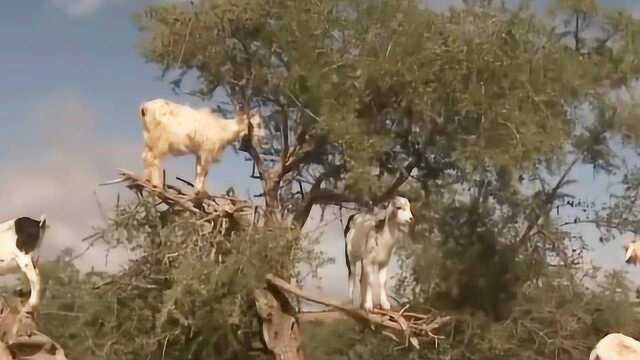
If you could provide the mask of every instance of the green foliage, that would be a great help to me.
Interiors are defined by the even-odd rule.
[[[439,300],[437,308],[444,309],[450,308],[477,307],[496,320],[502,320],[510,314],[508,309],[515,298],[514,291],[525,277],[519,268],[514,247],[500,246],[495,229],[499,225],[493,222],[487,209],[480,208],[476,205],[461,205],[442,208],[440,231],[442,235],[442,258],[447,260],[442,262],[439,279],[448,290],[444,293],[433,294]],[[535,276],[535,269],[530,267],[527,271],[528,276]]]
[[[252,289],[263,286],[265,274],[273,273],[284,278],[294,278],[298,275],[292,265],[307,263],[313,271],[322,260],[319,253],[309,249],[307,240],[294,230],[276,225],[264,228],[257,232],[250,229],[233,229],[229,235],[222,235],[219,223],[203,220],[192,214],[173,213],[161,217],[159,212],[153,205],[153,199],[143,199],[128,206],[118,208],[108,227],[103,231],[101,238],[106,244],[124,246],[138,255],[122,272],[115,274],[81,274],[73,266],[61,259],[43,268],[47,275],[48,292],[43,313],[44,331],[58,339],[73,358],[136,359],[148,357],[170,359],[201,359],[205,358],[230,359],[249,358],[245,342],[257,341],[258,326],[251,297]],[[74,326],[60,326],[67,321]]]
[[[299,107],[294,132],[303,129],[314,137],[329,136],[330,143],[338,145],[343,153],[344,168],[350,170],[343,177],[350,192],[367,192],[376,187],[371,168],[389,151],[399,151],[412,158],[431,151],[467,161],[468,166],[489,161],[498,165],[530,168],[536,159],[555,156],[555,151],[569,140],[577,120],[566,111],[566,105],[591,96],[601,80],[601,62],[577,57],[550,33],[541,21],[524,10],[510,13],[472,7],[447,14],[437,14],[420,6],[419,2],[326,0],[317,2],[209,0],[190,6],[153,6],[137,17],[143,34],[142,53],[147,60],[161,65],[165,73],[177,69],[181,74],[173,84],[180,87],[182,76],[194,70],[203,82],[198,94],[210,97],[219,86],[240,103],[252,100],[270,104],[278,120]],[[408,136],[412,147],[397,148]]]

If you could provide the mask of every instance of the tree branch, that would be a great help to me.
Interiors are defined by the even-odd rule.
[[[319,151],[326,143],[322,140],[316,140],[314,144],[305,144],[300,146],[296,146],[291,152],[290,159],[284,164],[283,169],[283,176],[297,169],[302,165],[310,161],[313,157],[317,155]]]
[[[301,228],[303,227],[314,205],[319,203],[317,198],[320,194],[322,185],[324,181],[333,176],[337,176],[337,171],[328,170],[320,175],[315,181],[312,185],[308,193],[307,197],[302,206],[294,215],[293,220],[294,224],[296,224]],[[337,198],[340,196],[336,193],[335,197]]]
[[[370,205],[365,199],[359,198],[352,195],[321,188],[322,183],[328,178],[336,174],[328,172],[320,175],[308,193],[306,201],[294,216],[294,223],[300,227],[304,226],[312,208],[315,205],[340,205],[344,203],[353,203],[365,207]],[[374,206],[389,200],[396,192],[410,177],[411,172],[417,165],[417,160],[411,160],[405,167],[400,174],[394,181],[389,188],[379,195],[373,196],[372,203]]]
[[[276,359],[289,360],[304,360],[304,354],[302,350],[302,335],[296,315],[295,309],[282,291],[277,287],[271,285],[263,289],[254,289],[253,293],[257,312],[262,321],[262,334],[264,342],[269,351],[274,354]]]
[[[413,314],[404,312],[405,308],[398,313],[390,311],[378,311],[371,313],[355,308],[342,305],[332,300],[316,295],[309,294],[298,288],[270,274],[266,278],[267,283],[279,289],[309,301],[331,307],[342,312],[360,324],[366,327],[380,327],[389,329],[402,334],[405,338],[405,343],[411,342],[414,346],[418,347],[417,337],[428,337],[438,339],[439,337],[432,334],[432,331],[438,328],[452,319],[448,316],[440,317],[429,315]]]
[[[390,199],[403,184],[410,178],[410,174],[417,165],[418,164],[417,160],[411,160],[405,167],[401,172],[401,173],[387,190],[378,196],[374,197],[373,202],[374,206],[386,201]]]
[[[543,201],[543,210],[537,213],[534,219],[529,221],[527,225],[518,238],[517,242],[517,246],[522,246],[528,239],[531,233],[538,225],[544,214],[549,212],[558,192],[564,183],[567,177],[577,163],[580,161],[581,157],[577,156],[565,170],[552,189],[548,192]],[[532,209],[529,213],[530,215],[536,210]]]
[[[290,146],[289,141],[289,113],[284,107],[280,106],[282,113],[282,122],[281,126],[282,138],[282,151],[281,158],[282,164],[286,162],[289,155]]]
[[[265,166],[264,162],[259,153],[253,144],[254,143],[250,140],[253,139],[253,132],[254,130],[252,125],[249,121],[248,132],[247,136],[243,139],[242,144],[241,150],[249,154],[252,159],[256,165],[256,168],[261,178],[265,179],[264,178],[267,170]]]

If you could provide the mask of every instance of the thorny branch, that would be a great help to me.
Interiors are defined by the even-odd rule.
[[[220,195],[202,194],[194,194],[190,195],[183,192],[177,188],[169,185],[166,189],[159,189],[144,179],[140,178],[131,171],[120,169],[121,178],[103,183],[100,185],[110,185],[120,183],[127,183],[127,187],[133,190],[140,191],[143,189],[156,196],[166,205],[170,207],[178,207],[195,214],[206,214],[224,216],[239,213],[253,213],[254,206],[248,201],[233,197]]]
[[[516,244],[519,246],[523,246],[528,240],[533,230],[538,226],[544,215],[549,212],[557,195],[558,192],[564,184],[566,179],[574,167],[581,159],[578,155],[565,170],[552,189],[547,193],[542,202],[542,208],[538,211],[535,207],[528,213],[533,216],[535,212],[535,217],[528,222],[518,239]]]
[[[373,196],[370,204],[365,200],[351,195],[322,188],[322,183],[332,175],[327,173],[321,175],[312,186],[307,196],[306,200],[294,216],[294,221],[298,226],[302,227],[306,221],[313,206],[316,205],[334,205],[338,206],[344,203],[354,203],[364,207],[371,205],[375,206],[389,200],[404,183],[410,178],[410,174],[417,165],[417,160],[412,160],[406,165],[401,173],[388,188],[383,193]]]
[[[451,317],[447,316],[442,317],[431,315],[425,315],[405,312],[406,308],[399,312],[385,311],[378,311],[371,313],[342,305],[332,300],[316,295],[309,294],[277,277],[270,274],[266,277],[267,283],[278,288],[283,291],[294,295],[309,301],[331,307],[342,312],[365,327],[379,328],[390,330],[394,332],[402,334],[406,345],[409,341],[414,347],[419,348],[417,338],[428,338],[436,340],[440,338],[432,332],[451,321]]]

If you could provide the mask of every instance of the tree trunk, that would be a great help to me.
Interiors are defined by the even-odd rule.
[[[267,347],[275,356],[275,360],[304,360],[304,354],[302,348],[302,337],[300,328],[295,309],[284,294],[276,287],[270,285],[263,289],[254,289],[254,296],[258,313],[262,323],[262,333],[264,341]]]
[[[263,174],[263,182],[265,205],[265,219],[268,223],[272,223],[280,221],[280,205],[279,196],[281,181],[281,166],[276,166]]]
[[[61,347],[45,335],[35,330],[36,325],[33,319],[22,312],[11,308],[5,302],[0,300],[0,360],[18,360],[22,359],[41,360],[65,360],[67,359]],[[21,335],[24,333],[31,333],[30,336]]]

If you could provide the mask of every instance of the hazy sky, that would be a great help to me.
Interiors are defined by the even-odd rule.
[[[175,96],[170,92],[168,84],[160,80],[157,66],[145,63],[135,50],[138,34],[131,20],[131,12],[140,9],[154,0],[29,0],[5,2],[0,10],[0,105],[0,200],[0,220],[20,215],[38,216],[41,212],[47,214],[51,228],[42,249],[43,256],[51,257],[64,247],[84,248],[80,241],[101,219],[97,204],[98,198],[108,206],[115,197],[115,192],[128,193],[123,187],[97,188],[98,183],[115,178],[119,167],[140,171],[142,142],[141,131],[136,114],[139,103],[157,96],[199,105],[195,99]],[[246,177],[251,171],[250,164],[228,151],[222,162],[211,168],[209,190],[222,191],[233,184],[240,193],[256,192],[258,183]],[[334,223],[325,227],[322,248],[336,258],[336,264],[323,271],[323,284],[329,292],[342,295],[346,294],[346,272],[343,265],[343,239],[339,225]],[[595,244],[597,262],[620,268],[621,243],[604,246]],[[193,157],[187,157],[166,162],[169,177],[179,175],[191,178],[194,172]],[[102,250],[96,249],[81,259],[81,266],[103,268],[105,264]],[[635,0],[609,0],[602,3],[626,7],[640,14],[640,3]],[[434,0],[428,2],[442,10],[451,4],[460,4],[459,0]],[[592,192],[602,191],[606,185],[606,178],[583,189]],[[589,182],[594,179],[589,169],[580,169],[574,175]],[[545,1],[538,1],[535,6],[542,6]],[[640,272],[634,272],[635,277],[640,278]]]

